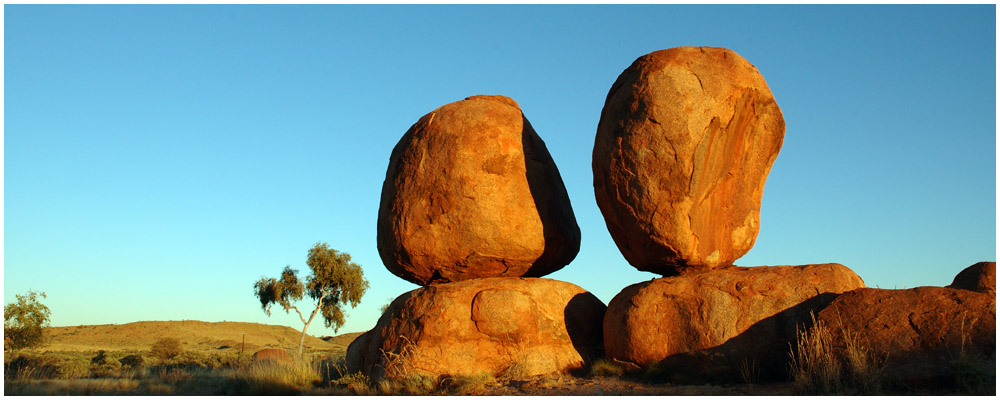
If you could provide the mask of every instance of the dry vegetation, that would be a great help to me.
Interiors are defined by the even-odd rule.
[[[250,363],[253,352],[262,348],[296,349],[299,332],[287,327],[235,322],[211,323],[196,321],[142,322],[133,324],[49,328],[51,340],[43,347],[14,354],[5,354],[5,394],[16,395],[423,395],[751,395],[834,394],[897,394],[886,385],[882,373],[884,355],[873,354],[856,335],[848,335],[848,348],[832,348],[830,331],[823,325],[801,330],[797,342],[790,351],[789,382],[757,383],[752,362],[741,366],[745,384],[679,385],[656,379],[655,365],[646,371],[626,372],[613,361],[597,359],[590,369],[575,376],[528,377],[514,365],[496,376],[488,375],[429,377],[403,371],[402,378],[375,382],[360,373],[347,374],[343,357],[347,346],[359,334],[355,333],[320,339],[308,337],[303,359],[292,365]],[[967,381],[968,394],[995,393],[995,374],[988,376],[958,359],[956,363],[956,379]],[[245,350],[240,349],[244,332],[247,338]],[[178,339],[174,345],[163,339]]]

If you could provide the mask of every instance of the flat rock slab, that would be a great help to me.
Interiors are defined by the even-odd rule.
[[[599,122],[593,153],[593,167],[595,196],[610,233],[626,260],[637,269],[669,276],[695,270],[728,266],[752,248],[759,230],[759,212],[765,181],[782,145],[785,127],[782,114],[762,76],[755,67],[731,50],[711,47],[679,47],[655,52],[640,57],[618,77],[608,94]]]
[[[995,373],[996,351],[996,297],[992,295],[966,290],[941,287],[917,287],[909,289],[857,289],[841,295],[817,315],[817,323],[824,323],[833,335],[835,348],[845,346],[844,334],[857,335],[859,343],[885,360],[885,370],[889,379],[913,387],[939,388],[954,384],[957,366],[979,366]]]
[[[582,368],[601,355],[601,326],[606,306],[592,294],[571,283],[541,278],[485,278],[452,283],[432,285],[406,293],[394,300],[373,329],[360,336],[348,346],[347,357],[348,370],[361,371],[373,379],[398,378],[414,374],[436,377],[446,375],[473,375],[480,374],[526,376],[562,373]]]
[[[607,357],[633,369],[644,368],[657,363],[673,381],[698,381],[733,380],[739,377],[737,369],[743,361],[753,365],[764,379],[784,374],[789,342],[794,342],[796,328],[811,323],[810,312],[821,309],[840,293],[863,287],[865,283],[852,271],[841,264],[818,264],[814,265],[759,267],[732,267],[695,274],[655,279],[626,287],[609,302],[604,321],[604,340]]]
[[[580,232],[566,191],[556,166],[545,146],[514,100],[503,96],[474,96],[441,107],[424,116],[406,132],[392,151],[382,191],[377,224],[377,246],[383,263],[394,274],[419,285],[488,277],[540,277],[560,269],[574,259],[580,247]]]

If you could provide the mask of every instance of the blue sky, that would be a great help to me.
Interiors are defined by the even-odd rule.
[[[625,286],[656,277],[629,266],[613,243],[593,196],[591,154],[598,120],[609,86],[635,58],[656,50],[688,45],[718,46],[734,50],[760,69],[787,121],[784,144],[766,183],[756,246],[736,264],[746,266],[839,262],[853,269],[870,287],[893,288],[949,284],[956,273],[977,261],[996,260],[996,10],[993,4],[965,6],[599,6],[371,6],[64,6],[4,5],[4,302],[30,289],[47,292],[54,326],[160,320],[248,321],[302,327],[296,317],[277,312],[265,317],[252,293],[252,283],[263,275],[276,276],[286,264],[305,271],[305,252],[318,240],[351,254],[372,284],[361,305],[350,312],[341,333],[371,329],[383,303],[417,287],[387,272],[376,250],[376,217],[389,154],[403,133],[423,115],[440,106],[476,94],[502,94],[516,100],[558,164],[582,232],[581,249],[573,263],[546,277],[575,283],[607,302]],[[314,323],[310,335],[334,333]]]

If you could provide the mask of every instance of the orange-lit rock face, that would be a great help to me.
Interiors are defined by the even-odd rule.
[[[378,249],[385,266],[396,275],[420,285],[486,277],[539,277],[560,269],[574,259],[579,249],[580,232],[560,175],[544,144],[523,115],[516,102],[504,96],[475,96],[439,108],[424,116],[405,133],[392,152],[382,192],[378,220]]]
[[[789,340],[794,342],[796,326],[810,323],[810,311],[817,311],[830,302],[837,294],[864,287],[863,281],[851,270],[841,264],[818,264],[814,265],[762,267],[730,267],[679,276],[660,278],[627,286],[609,302],[604,321],[604,339],[606,356],[631,368],[641,368],[659,362],[692,370],[702,367],[711,372],[730,367],[733,373],[743,359],[757,360],[759,366],[777,366],[770,373],[784,374]],[[707,354],[717,366],[700,365],[691,361]]]
[[[979,262],[965,269],[956,275],[952,283],[948,287],[953,288],[962,289],[980,292],[995,296],[996,292],[996,262]]]
[[[765,82],[755,67],[731,50],[706,47],[680,47],[651,53],[638,59],[620,75],[608,94],[598,127],[593,154],[595,196],[613,238],[627,260],[638,269],[666,275],[674,275],[690,269],[703,269],[729,265],[752,248],[759,229],[759,211],[765,180],[782,144],[784,133],[783,117]]]
[[[996,296],[990,294],[952,288],[924,286],[908,289],[860,289],[845,293],[816,315],[818,323],[824,324],[833,338],[832,346],[839,349],[845,346],[845,331],[871,353],[884,357],[884,368],[887,380],[900,382],[911,387],[941,389],[941,383],[953,382],[955,361],[962,359],[963,364],[993,368],[996,364]]]
[[[484,278],[451,283],[430,285],[404,294],[394,300],[373,329],[360,336],[349,345],[346,356],[347,366],[351,371],[361,371],[374,379],[405,377],[408,373],[434,377],[444,375],[501,374],[511,368],[519,368],[518,373],[528,376],[560,373],[582,368],[600,355],[602,324],[605,305],[590,293],[571,283],[542,278]]]

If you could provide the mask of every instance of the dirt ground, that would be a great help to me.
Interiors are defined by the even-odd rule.
[[[738,396],[745,395],[760,396],[793,395],[792,387],[789,383],[771,384],[702,385],[645,384],[620,378],[604,377],[574,378],[575,377],[546,377],[520,381],[516,380],[508,382],[506,385],[496,384],[488,386],[480,394],[502,396],[564,396],[568,395],[577,396],[605,395],[612,396],[624,395],[637,396],[663,395],[672,396]]]

